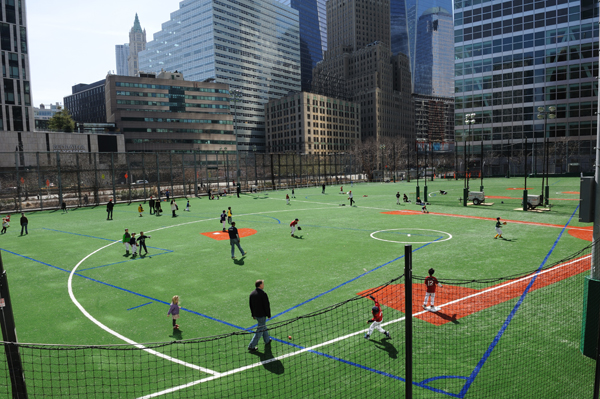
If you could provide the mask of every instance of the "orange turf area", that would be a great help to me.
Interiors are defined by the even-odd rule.
[[[426,291],[425,284],[413,284],[413,301],[412,312],[414,317],[438,326],[455,321],[467,316],[521,296],[533,276],[528,276],[514,280],[505,282],[480,290],[459,286],[444,285],[436,290],[435,306],[442,309],[438,312],[431,312],[424,310],[422,306]],[[587,255],[542,271],[538,275],[535,282],[531,287],[530,292],[544,287],[589,270],[591,263],[591,256]],[[404,293],[405,289],[405,284],[388,285],[373,295],[381,304],[399,311],[405,313]],[[366,298],[374,290],[370,289],[357,294]]]
[[[227,232],[224,232],[220,230],[219,231],[205,232],[200,234],[213,239],[218,240],[228,240],[229,236]],[[240,237],[240,238],[247,237],[256,234],[257,232],[256,230],[248,228],[241,228],[237,230]]]

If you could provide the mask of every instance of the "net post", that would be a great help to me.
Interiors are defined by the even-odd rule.
[[[412,397],[412,340],[412,245],[405,245],[405,269],[404,273],[405,277],[405,323],[406,327],[405,334],[405,385],[405,399],[411,399]]]
[[[10,297],[8,282],[5,270],[3,268],[2,258],[0,252],[0,324],[9,373],[10,375],[13,399],[28,399],[24,375],[18,346],[16,345],[17,341],[16,330]]]

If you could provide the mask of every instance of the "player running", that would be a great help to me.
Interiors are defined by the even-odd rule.
[[[375,302],[375,306],[372,307],[372,312],[373,318],[366,322],[371,324],[368,331],[363,338],[369,339],[374,329],[376,329],[385,335],[389,339],[391,339],[390,333],[384,330],[381,326],[383,319],[383,313],[379,304],[377,300],[371,295],[368,296]]]

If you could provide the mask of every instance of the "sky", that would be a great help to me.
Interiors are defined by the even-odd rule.
[[[129,32],[133,25],[136,12],[142,27],[146,32],[148,42],[153,39],[153,34],[161,30],[161,24],[170,19],[170,13],[179,9],[179,0],[26,0],[27,24],[29,49],[30,75],[33,105],[63,103],[63,98],[71,94],[71,86],[81,83],[91,83],[104,79],[109,71],[116,71],[115,45],[129,43]]]

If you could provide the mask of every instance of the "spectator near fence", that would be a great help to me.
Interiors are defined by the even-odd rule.
[[[113,218],[113,212],[114,204],[112,201],[112,199],[111,198],[107,204],[106,212],[107,210],[107,220],[112,220]]]

